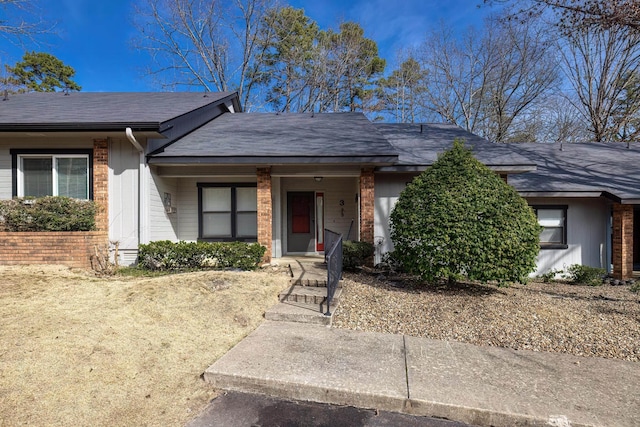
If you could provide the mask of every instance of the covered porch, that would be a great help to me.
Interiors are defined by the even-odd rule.
[[[284,256],[319,255],[325,253],[325,228],[343,236],[344,240],[366,240],[373,243],[373,207],[374,203],[373,170],[359,167],[321,168],[307,168],[307,172],[290,168],[274,167],[258,169],[258,241],[270,250],[266,257],[280,258]]]

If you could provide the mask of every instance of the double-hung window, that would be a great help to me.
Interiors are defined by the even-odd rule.
[[[532,206],[537,216],[539,225],[543,227],[540,236],[540,243],[541,249],[567,249],[567,205],[557,206]]]
[[[92,199],[91,182],[91,150],[74,150],[53,152],[40,150],[12,150],[14,181],[14,195],[20,197],[64,196],[79,199]]]
[[[199,239],[203,240],[238,241],[257,241],[257,189],[255,183],[222,184],[198,183],[199,205]]]

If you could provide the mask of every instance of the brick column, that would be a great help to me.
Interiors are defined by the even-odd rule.
[[[93,151],[93,198],[98,207],[98,211],[96,215],[96,230],[104,232],[108,235],[108,202],[109,198],[108,189],[108,140],[102,139],[100,140],[94,140]]]
[[[362,169],[360,177],[360,240],[374,244],[374,209],[375,205],[374,192],[374,174],[372,169]]]
[[[270,172],[270,168],[257,168],[257,199],[258,205],[257,209],[258,221],[258,243],[266,247],[264,262],[270,262],[272,255],[272,221],[273,217],[272,198],[272,184]]]
[[[613,204],[613,245],[612,250],[613,276],[617,279],[626,279],[632,277],[633,267],[633,205]]]

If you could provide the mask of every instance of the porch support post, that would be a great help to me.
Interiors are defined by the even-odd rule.
[[[99,208],[95,220],[97,230],[105,233],[105,236],[108,236],[108,224],[109,206],[108,181],[109,177],[108,168],[108,139],[96,139],[93,143],[93,199]]]
[[[272,225],[273,221],[272,194],[272,185],[270,171],[272,169],[268,168],[257,168],[257,211],[258,243],[266,247],[266,251],[264,257],[264,262],[270,262],[272,255]]]
[[[367,242],[374,244],[374,210],[375,206],[374,191],[374,176],[373,169],[362,169],[360,177],[360,241]]]
[[[613,276],[617,279],[621,280],[631,278],[633,271],[633,205],[613,204],[613,245],[612,250]]]

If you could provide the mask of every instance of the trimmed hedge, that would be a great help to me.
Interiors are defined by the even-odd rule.
[[[18,198],[0,201],[0,228],[8,232],[31,232],[54,231],[90,231],[95,230],[95,218],[97,210],[96,204],[90,200],[82,200],[60,196],[48,196],[40,198]]]
[[[220,269],[235,268],[243,270],[254,270],[260,263],[266,251],[265,247],[257,243],[231,242],[174,242],[166,241],[157,241],[139,245],[138,260],[138,266],[150,270],[172,271],[206,269]]]

